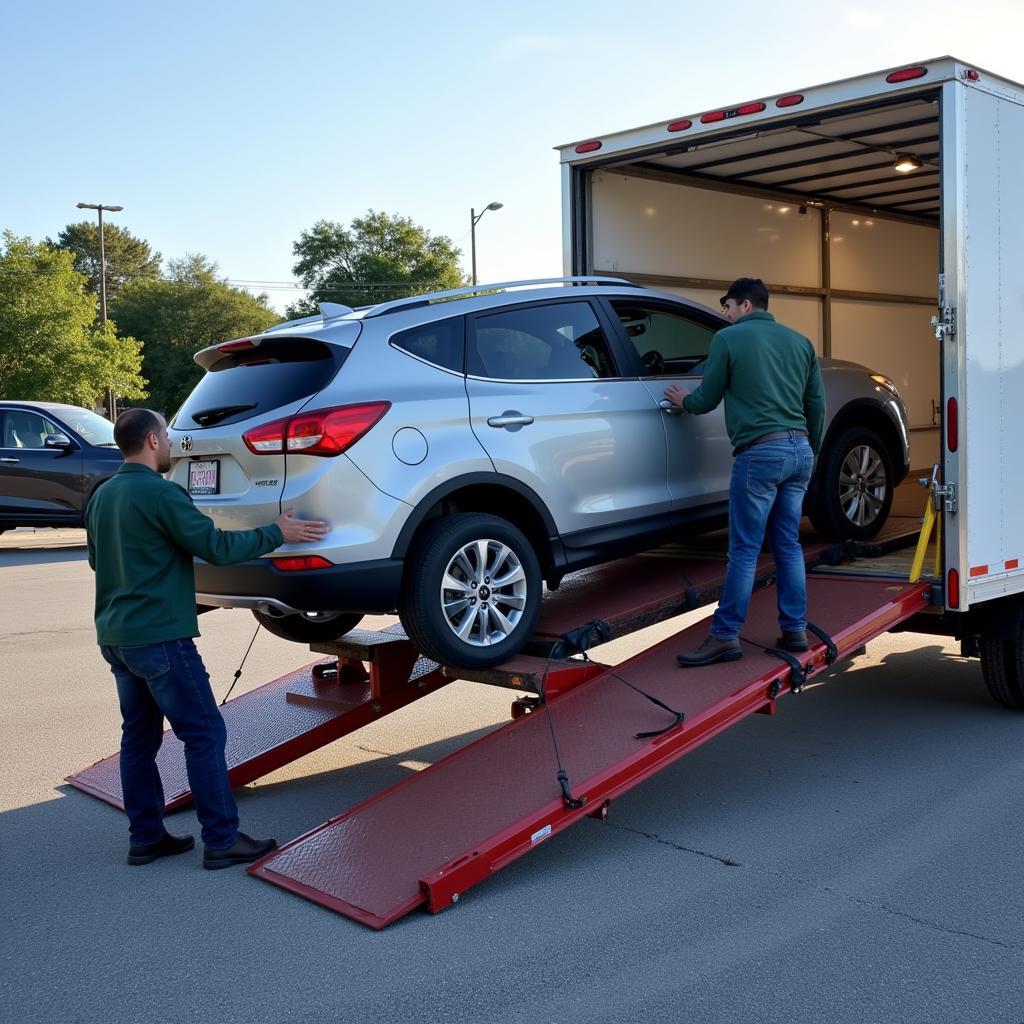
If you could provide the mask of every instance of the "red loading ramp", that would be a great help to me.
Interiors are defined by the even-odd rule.
[[[447,684],[451,679],[442,675],[434,663],[418,657],[404,635],[384,638],[364,630],[348,634],[349,646],[371,659],[370,675],[350,682],[333,678],[317,679],[313,669],[337,665],[337,657],[314,663],[228,701],[221,707],[227,730],[226,757],[231,787],[243,786]],[[167,811],[183,806],[191,800],[182,744],[172,732],[166,732],[157,758],[164,791]],[[65,778],[71,786],[124,810],[117,753]],[[385,658],[385,643],[391,652],[393,685],[382,685],[379,661]],[[363,651],[358,642],[361,637],[371,649]]]
[[[469,888],[585,815],[601,816],[608,802],[748,714],[774,707],[772,683],[789,681],[789,666],[754,645],[772,646],[777,632],[774,590],[764,590],[754,595],[744,637],[749,640],[743,660],[696,670],[679,670],[674,656],[706,636],[707,622],[695,625],[615,668],[617,673],[686,715],[685,723],[658,737],[639,741],[635,733],[663,728],[671,718],[607,672],[582,683],[537,713],[520,718],[288,844],[248,869],[251,873],[374,928],[382,928],[420,905],[442,910]],[[840,579],[810,579],[809,600],[814,622],[833,637],[841,658],[926,606],[929,585]],[[548,716],[554,724],[562,760],[576,797],[588,797],[583,808],[566,809],[559,790]],[[799,660],[817,671],[824,663],[824,646],[820,644]]]

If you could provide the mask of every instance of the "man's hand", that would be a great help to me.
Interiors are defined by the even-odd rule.
[[[689,389],[679,384],[671,384],[664,391],[664,395],[676,406],[684,412],[686,411],[683,407],[683,399],[690,393]]]
[[[323,538],[329,529],[326,523],[319,521],[306,520],[294,518],[294,509],[288,509],[274,521],[280,529],[286,544],[305,542],[314,542]]]

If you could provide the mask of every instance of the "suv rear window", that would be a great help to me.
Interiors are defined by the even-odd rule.
[[[546,305],[514,309],[495,314],[477,316],[468,355],[468,371],[472,376],[509,380],[573,380],[614,377],[615,371],[608,344],[590,303],[579,301],[560,301]]]
[[[391,344],[398,348],[430,363],[459,373],[463,373],[465,338],[465,321],[463,316],[424,325],[396,334],[391,340]]]
[[[349,349],[312,340],[288,337],[274,340],[266,339],[256,348],[228,353],[212,364],[175,416],[172,426],[190,429],[235,423],[316,394],[332,379],[345,360]]]

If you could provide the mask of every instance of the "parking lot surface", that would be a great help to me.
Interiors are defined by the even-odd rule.
[[[137,868],[126,867],[127,826],[120,812],[64,785],[62,777],[116,750],[120,725],[112,679],[94,644],[91,580],[80,531],[16,531],[0,538],[3,615],[0,619],[0,871],[4,923],[0,931],[0,1002],[9,1021],[28,1022],[332,1021],[559,1022],[1019,1022],[1024,1020],[1024,742],[1024,718],[990,702],[976,661],[960,659],[956,643],[913,634],[885,636],[801,694],[780,700],[778,716],[749,718],[612,804],[609,823],[587,819],[504,870],[439,916],[416,912],[379,934],[237,871],[203,872],[200,851]],[[507,720],[512,693],[460,682],[250,785],[238,793],[243,829],[288,840]],[[248,613],[219,611],[201,617],[201,647],[218,698],[224,694],[256,627]],[[308,651],[259,632],[238,689],[250,689],[314,659]],[[188,808],[168,817],[170,831],[199,833]],[[622,660],[640,643],[636,638],[609,644],[604,656]],[[679,621],[648,631],[647,638],[673,633]],[[509,785],[526,766],[509,765]]]

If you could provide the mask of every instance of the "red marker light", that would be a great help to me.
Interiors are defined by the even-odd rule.
[[[914,66],[890,73],[886,78],[886,81],[891,84],[912,80],[925,76],[927,73],[927,68],[923,66]]]
[[[599,150],[602,146],[602,142],[598,140],[594,140],[578,144],[575,148],[575,152],[579,154],[589,153]]]
[[[709,112],[702,115],[700,121],[704,124],[717,122],[725,120],[727,111],[721,110],[719,111]]]
[[[281,571],[296,571],[326,568],[330,568],[332,563],[320,556],[297,556],[289,557],[270,558],[273,565]]]
[[[960,583],[959,574],[957,569],[949,569],[947,576],[947,603],[950,608],[957,609],[960,607]]]
[[[667,128],[667,131],[672,132],[677,132],[686,130],[692,127],[692,120],[687,119],[683,119],[670,123]]]
[[[766,104],[762,102],[756,102],[743,105],[737,108],[735,112],[738,115],[748,115],[758,113],[764,111],[766,108]]]
[[[946,413],[946,426],[947,448],[949,452],[956,452],[958,445],[958,404],[955,397],[950,397],[947,402]]]
[[[981,75],[979,71],[975,69],[969,69],[964,73],[964,77],[969,80],[975,82],[981,80]]]
[[[804,101],[804,96],[801,94],[789,94],[791,95],[783,96],[776,100],[776,106],[782,108],[798,105]]]

